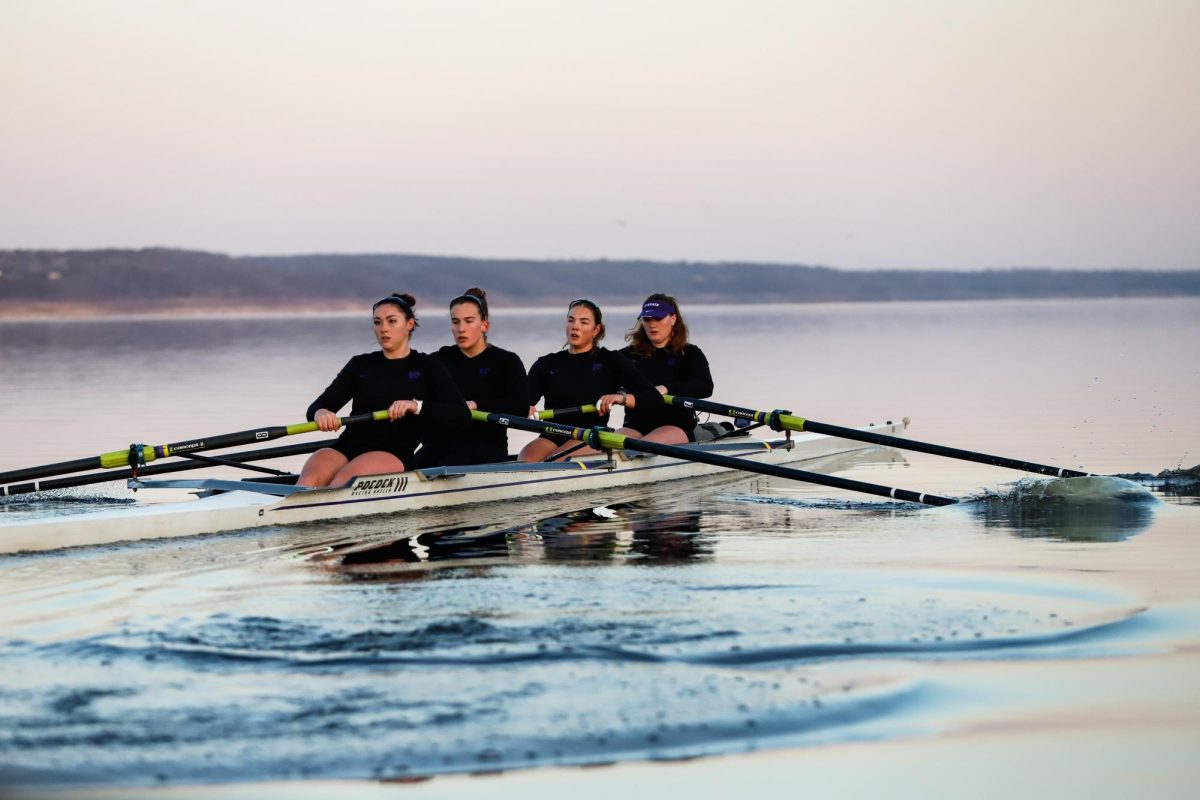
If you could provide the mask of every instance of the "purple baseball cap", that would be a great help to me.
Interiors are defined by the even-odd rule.
[[[667,316],[677,312],[673,305],[667,302],[652,300],[648,300],[643,304],[639,318],[644,318],[663,319]]]

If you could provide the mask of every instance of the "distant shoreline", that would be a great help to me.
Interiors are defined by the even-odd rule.
[[[668,262],[641,260],[505,260],[397,254],[272,256],[232,256],[208,252],[154,248],[77,251],[0,250],[0,319],[44,317],[90,318],[156,314],[262,314],[284,309],[306,313],[334,313],[360,310],[395,290],[411,292],[420,302],[417,312],[436,307],[472,286],[484,287],[496,308],[535,308],[559,306],[584,296],[603,305],[634,305],[653,291],[677,295],[685,306],[755,304],[1070,299],[1200,296],[1200,269],[1179,271],[1006,269],[975,271],[896,270],[850,271],[801,264]]]
[[[216,307],[198,304],[166,304],[155,307],[126,308],[82,303],[7,304],[0,301],[0,322],[49,322],[65,320],[149,320],[182,317],[193,319],[269,318],[302,315],[314,317],[351,317],[365,314],[370,304],[353,304],[333,305],[289,303],[285,309],[277,305],[245,305]],[[741,307],[763,309],[773,307],[811,306],[913,304],[962,304],[1018,302],[1024,303],[1112,301],[1180,300],[1197,299],[1193,294],[1168,296],[1100,297],[1051,297],[1029,298],[1003,297],[958,299],[892,300],[840,300],[772,303],[733,301],[726,303],[688,303],[688,310]],[[554,313],[560,306],[556,304],[497,307],[494,313],[498,315],[525,313]],[[637,310],[637,304],[629,301],[620,303],[605,303],[605,309]],[[428,306],[418,310],[428,312]]]
[[[112,318],[116,317],[143,318],[181,315],[191,317],[230,317],[276,315],[292,313],[339,315],[363,311],[361,306],[351,304],[331,305],[316,303],[288,303],[286,309],[265,304],[237,304],[217,306],[201,302],[150,304],[133,307],[81,302],[45,302],[21,303],[0,301],[0,320],[38,320],[64,317],[82,319]]]

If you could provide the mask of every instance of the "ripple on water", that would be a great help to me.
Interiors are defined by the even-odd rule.
[[[50,642],[6,641],[0,647],[7,678],[0,692],[0,748],[8,779],[19,783],[141,781],[149,774],[180,781],[312,776],[395,776],[644,758],[674,758],[752,749],[792,736],[827,742],[860,735],[864,725],[887,722],[904,729],[908,711],[921,707],[925,691],[914,660],[1060,657],[1106,651],[1137,612],[1113,598],[1072,592],[1070,587],[1005,579],[887,572],[777,571],[742,566],[719,571],[669,570],[596,603],[588,601],[611,588],[611,568],[546,565],[449,572],[456,577],[401,584],[402,596],[384,586],[357,596],[353,615],[339,608],[316,609],[300,618],[281,613],[289,598],[278,598],[267,613],[248,609],[169,619],[133,619],[97,635]]]

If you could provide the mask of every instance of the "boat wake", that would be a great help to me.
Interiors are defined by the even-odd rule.
[[[927,509],[909,502],[886,500],[879,501],[856,499],[839,500],[831,499],[809,499],[774,495],[728,494],[719,497],[730,502],[819,510],[843,510],[869,512],[887,512],[904,511],[919,512]]]
[[[325,619],[298,621],[276,616],[219,614],[162,625],[131,623],[112,633],[46,643],[0,640],[10,679],[21,692],[0,689],[0,751],[6,756],[0,779],[21,785],[60,784],[67,764],[72,783],[184,782],[307,777],[405,777],[624,760],[688,758],[757,748],[909,734],[936,687],[910,669],[913,660],[1058,658],[1118,651],[1142,612],[1056,597],[1053,612],[1036,595],[982,598],[918,580],[910,589],[845,594],[845,576],[812,574],[810,583],[680,585],[676,590],[719,593],[721,613],[696,615],[703,602],[685,611],[636,614],[632,605],[597,615],[582,602],[594,587],[558,600],[542,593],[568,586],[558,574],[533,591],[524,613],[488,618],[449,612],[411,623],[400,613],[349,629]],[[780,614],[785,597],[800,600],[801,609]],[[549,614],[567,601],[578,612]],[[472,587],[459,585],[446,591],[470,595]],[[669,609],[676,592],[659,591]]]
[[[232,618],[220,614],[165,635],[134,631],[45,646],[41,657],[95,660],[108,666],[118,662],[171,664],[180,668],[325,671],[331,669],[389,670],[397,666],[414,667],[543,665],[557,662],[651,664],[754,667],[865,658],[993,658],[1002,654],[1007,658],[1063,656],[1063,648],[1121,637],[1124,625],[1147,610],[1136,608],[1094,613],[1085,619],[1041,620],[1018,627],[987,625],[988,614],[977,620],[960,619],[958,625],[931,634],[928,625],[909,631],[907,638],[873,638],[868,633],[808,641],[806,636],[779,636],[774,644],[746,645],[743,632],[733,628],[678,635],[663,632],[657,624],[568,619],[532,626],[498,624],[478,619],[446,619],[411,628],[374,629],[343,632],[267,617]]]
[[[103,488],[94,488],[82,493],[77,489],[57,489],[34,494],[0,497],[0,518],[14,522],[28,518],[43,518],[73,516],[99,510],[135,506],[135,502],[122,487],[107,494]],[[116,494],[117,490],[124,494]]]

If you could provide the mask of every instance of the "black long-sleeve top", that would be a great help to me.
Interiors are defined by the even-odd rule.
[[[468,357],[457,346],[448,345],[435,352],[432,356],[445,367],[466,401],[474,401],[479,410],[526,416],[528,410],[528,381],[523,364],[516,354],[492,345],[473,357]],[[476,423],[465,429],[447,429],[436,432],[424,445],[417,458],[420,465],[463,465],[501,462],[508,458],[507,427],[487,423]]]
[[[565,350],[545,355],[536,361],[529,371],[530,405],[534,405],[544,396],[546,410],[593,404],[602,395],[625,391],[634,396],[637,407],[651,409],[663,407],[662,397],[624,355],[601,347],[595,347],[585,353],[573,354]],[[574,414],[557,417],[552,421],[570,426],[585,427],[608,424],[608,415]]]
[[[705,399],[713,394],[714,386],[707,358],[697,345],[688,344],[679,352],[672,352],[664,348],[658,348],[648,357],[638,355],[631,346],[619,351],[628,358],[640,374],[654,386],[666,386],[667,394]],[[692,410],[664,404],[643,409],[639,397],[636,407],[626,411],[625,425],[644,434],[664,425],[674,425],[689,433],[694,428],[698,419]]]
[[[308,408],[307,417],[310,421],[320,408],[336,412],[348,402],[352,402],[351,415],[387,409],[395,400],[422,400],[422,409],[419,415],[407,415],[399,420],[368,422],[347,426],[337,441],[359,451],[382,450],[397,456],[407,466],[414,463],[413,454],[419,444],[436,431],[444,428],[465,427],[470,423],[470,415],[462,395],[442,364],[427,354],[412,351],[403,359],[387,359],[380,350],[352,357],[325,390]]]

